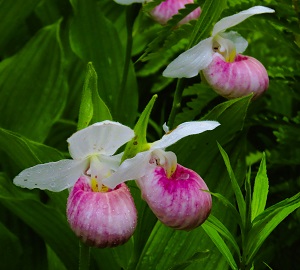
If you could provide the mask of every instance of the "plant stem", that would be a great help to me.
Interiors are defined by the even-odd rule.
[[[173,101],[172,107],[168,121],[168,126],[170,129],[170,130],[172,129],[174,124],[175,118],[178,112],[181,107],[182,94],[184,89],[184,79],[178,79],[176,88]]]
[[[79,270],[88,270],[90,265],[90,247],[86,246],[84,243],[80,242],[79,244],[80,248],[79,261]]]

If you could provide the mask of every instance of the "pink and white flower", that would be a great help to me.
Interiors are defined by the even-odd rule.
[[[57,192],[68,188],[72,188],[68,199],[67,208],[67,217],[71,227],[78,236],[88,244],[99,247],[115,246],[123,243],[129,239],[133,232],[136,225],[137,215],[133,200],[128,189],[125,184],[120,185],[111,189],[103,185],[103,179],[113,174],[120,164],[122,154],[113,156],[114,153],[125,143],[134,137],[134,131],[128,127],[116,122],[110,121],[104,121],[90,126],[75,133],[68,139],[70,156],[74,159],[66,159],[39,165],[26,169],[14,178],[14,184],[23,187],[31,189],[33,188],[46,189]]]
[[[210,194],[204,191],[208,189],[205,183],[197,173],[178,164],[176,154],[170,151],[165,152],[165,148],[175,143],[179,140],[187,136],[201,133],[208,130],[212,130],[220,124],[214,121],[194,121],[183,123],[171,131],[164,127],[166,134],[159,140],[148,145],[149,149],[146,151],[138,153],[135,157],[124,161],[113,175],[103,180],[104,185],[113,188],[119,184],[122,176],[122,181],[131,180],[136,180],[137,184],[141,189],[143,197],[160,221],[168,226],[178,229],[190,230],[198,226],[203,223],[209,214],[211,207],[211,198]]]
[[[261,63],[257,60],[251,57],[239,55],[248,47],[248,42],[235,31],[225,32],[226,29],[234,26],[240,23],[249,17],[258,14],[275,12],[274,10],[263,6],[256,6],[249,9],[228,17],[225,17],[215,24],[212,32],[212,36],[202,41],[190,49],[180,55],[168,65],[163,74],[165,77],[180,78],[184,77],[189,78],[196,76],[201,71],[209,84],[221,95],[229,98],[233,98],[243,96],[253,92],[254,96],[258,96],[264,92],[268,86],[268,77],[267,72]]]
[[[163,25],[165,25],[174,15],[178,14],[180,9],[184,9],[186,4],[190,4],[194,3],[194,0],[165,0],[158,5],[152,10],[150,12],[150,16],[156,21]],[[178,23],[178,25],[181,25],[186,23],[199,17],[201,13],[201,8],[199,7],[194,10]],[[114,1],[120,4],[127,5],[134,3],[142,3],[151,2],[151,0],[116,0]]]

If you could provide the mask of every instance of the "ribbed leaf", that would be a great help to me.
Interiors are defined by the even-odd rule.
[[[0,63],[0,89],[1,87],[0,98],[2,104],[0,108],[0,123],[1,127],[15,131],[37,141],[43,141],[46,137],[52,125],[59,117],[64,107],[67,94],[66,80],[63,76],[63,59],[58,32],[60,23],[56,23],[41,30],[33,37],[19,53],[10,58],[6,59]]]
[[[124,124],[132,124],[136,117],[137,105],[137,86],[132,65],[129,65],[129,70],[125,89],[121,92],[121,79],[123,71],[125,57],[124,50],[121,45],[118,34],[112,23],[104,17],[103,13],[95,1],[91,0],[83,1],[71,0],[75,15],[70,28],[70,41],[72,49],[77,55],[87,63],[92,61],[98,76],[98,86],[99,94],[110,110],[114,120],[122,122]]]
[[[0,51],[2,51],[11,38],[15,36],[15,31],[21,26],[28,15],[32,12],[35,7],[41,0],[29,0],[25,1],[21,0],[17,0],[12,3],[12,2],[8,0],[4,0],[0,2],[0,19],[1,17],[0,30],[1,35],[0,44]]]

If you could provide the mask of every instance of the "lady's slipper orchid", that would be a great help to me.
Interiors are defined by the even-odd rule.
[[[212,130],[220,124],[214,121],[195,121],[183,123],[173,130],[169,131],[165,128],[166,134],[159,140],[149,145],[149,150],[139,153],[134,157],[124,161],[113,175],[103,180],[104,184],[109,187],[113,188],[120,183],[121,175],[124,181],[135,179],[142,191],[142,195],[145,200],[161,222],[173,228],[190,230],[198,226],[204,222],[210,211],[211,207],[211,195],[201,189],[208,189],[201,177],[191,170],[177,164],[177,157],[172,151],[165,152],[165,148],[175,143],[179,140],[187,136],[201,133],[208,130]]]
[[[134,135],[133,130],[119,123],[110,121],[104,121],[90,126],[75,133],[68,139],[70,155],[74,160],[68,159],[38,165],[24,170],[14,179],[14,184],[31,189],[33,188],[46,189],[53,191],[60,191],[67,188],[73,187],[68,199],[67,210],[67,216],[71,227],[77,235],[81,237],[88,244],[100,247],[113,246],[123,243],[129,239],[133,232],[136,224],[137,215],[133,200],[128,189],[125,184],[119,185],[112,190],[102,184],[102,180],[112,174],[119,166],[121,159],[121,155],[112,156],[119,147],[130,140]]]
[[[209,84],[220,94],[226,97],[232,98],[242,96],[251,92],[258,96],[267,89],[269,79],[266,71],[262,64],[257,60],[251,57],[239,55],[239,53],[244,52],[249,43],[235,31],[225,32],[226,29],[234,26],[240,23],[249,17],[253,15],[265,13],[271,13],[275,10],[261,6],[256,6],[249,9],[228,17],[225,17],[215,24],[212,32],[212,36],[203,40],[193,47],[180,55],[168,65],[163,74],[166,77],[180,78],[184,77],[189,78],[197,75],[201,71]]]
[[[163,25],[165,25],[174,15],[178,14],[178,13],[180,9],[184,9],[186,4],[190,4],[194,3],[194,0],[165,0],[158,5],[152,10],[150,12],[150,16],[156,21]],[[201,11],[200,7],[194,10],[178,23],[178,25],[181,25],[186,23],[199,17],[201,13]],[[134,3],[144,3],[152,1],[150,0],[116,0],[114,1],[120,4],[127,5]]]

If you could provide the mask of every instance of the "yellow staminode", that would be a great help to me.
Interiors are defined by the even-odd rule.
[[[109,188],[106,186],[101,184],[101,186],[99,189],[99,185],[96,179],[97,178],[92,178],[91,181],[91,187],[94,192],[105,192],[109,191]]]

